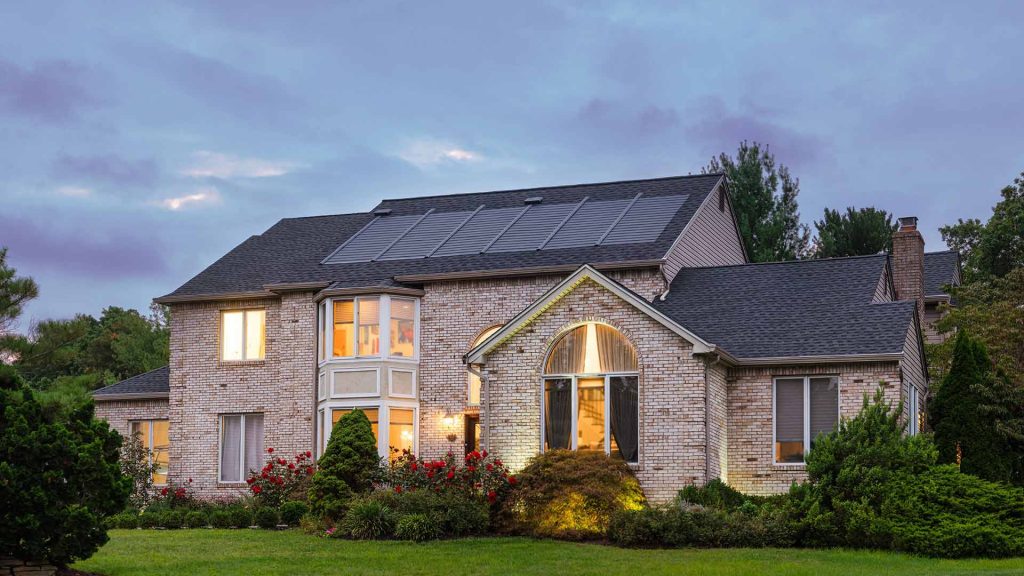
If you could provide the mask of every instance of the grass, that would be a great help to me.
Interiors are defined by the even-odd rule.
[[[195,530],[168,531],[146,530],[111,530],[111,540],[94,557],[76,564],[73,568],[112,576],[146,574],[243,574],[247,575],[302,574],[443,574],[447,575],[520,574],[541,576],[587,574],[656,576],[660,574],[718,576],[745,574],[827,575],[1024,574],[1024,559],[994,560],[937,560],[890,553],[832,550],[729,549],[635,550],[598,545],[511,538],[482,538],[418,544],[407,542],[357,542],[313,537],[294,530],[275,532],[256,530]]]

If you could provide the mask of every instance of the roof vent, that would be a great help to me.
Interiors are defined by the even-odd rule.
[[[373,212],[374,215],[379,216],[386,216],[392,213],[392,209],[388,208],[381,208],[383,209],[378,209]]]
[[[531,205],[539,204],[543,202],[543,197],[537,196],[535,197],[531,197],[527,198],[524,200],[524,204]]]
[[[908,217],[902,217],[898,218],[899,228],[900,231],[912,231],[917,229],[918,218],[914,216],[910,216]]]

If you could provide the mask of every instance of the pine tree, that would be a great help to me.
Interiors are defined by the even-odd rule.
[[[353,493],[368,492],[372,487],[372,483],[379,471],[380,461],[371,425],[363,411],[355,409],[341,418],[334,426],[327,448],[318,463],[318,468],[312,479],[309,497],[311,510],[327,519],[338,520],[345,511]]]

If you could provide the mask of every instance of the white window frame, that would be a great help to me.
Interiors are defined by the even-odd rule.
[[[385,458],[389,457],[390,437],[390,409],[404,409],[413,411],[414,429],[414,453],[419,454],[420,427],[419,422],[419,407],[417,403],[405,401],[362,400],[364,401],[330,402],[321,405],[318,416],[322,418],[324,434],[317,445],[321,455],[325,451],[333,429],[332,417],[335,410],[346,410],[374,408],[378,410],[378,432],[377,445],[379,457]]]
[[[572,396],[570,444],[570,449],[574,451],[578,449],[578,379],[597,379],[602,378],[604,382],[604,423],[605,427],[604,442],[604,452],[609,455],[611,446],[610,381],[611,377],[636,377],[639,391],[640,382],[639,371],[635,372],[616,372],[592,374],[546,374],[542,377],[540,395],[540,451],[544,453],[546,437],[545,388],[546,380],[567,379],[572,379]],[[643,440],[640,433],[641,414],[638,413],[637,424],[638,445],[637,454],[637,462],[626,462],[630,465],[637,465],[642,460],[643,448]],[[640,412],[640,405],[638,401],[638,412]]]
[[[148,423],[147,454],[147,463],[151,468],[153,465],[153,447],[154,437],[153,422],[168,422],[168,432],[171,426],[168,418],[157,418],[155,419],[134,419],[128,421],[129,427],[129,432],[131,432],[133,423]],[[166,481],[163,483],[155,483],[152,485],[160,487],[168,485]],[[168,471],[164,476],[169,478],[169,461],[168,464]],[[169,444],[169,436],[168,438],[168,446]]]
[[[917,386],[912,383],[908,383],[908,420],[907,431],[908,435],[913,436],[919,434],[919,403]]]
[[[228,413],[218,414],[218,430],[217,483],[221,485],[228,485],[233,486],[244,485],[248,472],[245,468],[245,429],[245,421],[248,416],[262,416],[264,419],[264,436],[266,432],[266,418],[265,413],[257,412],[250,412],[248,413]],[[239,466],[241,471],[239,482],[222,480],[223,425],[224,417],[241,416],[241,425],[239,457]]]
[[[221,363],[235,363],[258,362],[266,361],[266,348],[267,340],[266,336],[268,324],[267,311],[266,307],[252,307],[250,308],[237,308],[223,309],[219,310],[218,321],[218,357]],[[224,315],[227,313],[238,313],[242,313],[242,331],[241,338],[242,344],[241,348],[243,357],[240,359],[228,359],[224,358]],[[247,332],[248,312],[253,311],[263,311],[264,324],[263,337],[264,341],[261,347],[264,351],[263,356],[256,358],[249,358],[245,357],[247,349]]]
[[[356,398],[379,397],[381,390],[381,380],[380,367],[368,366],[364,367],[331,368],[330,373],[328,395],[329,398]],[[335,394],[335,385],[334,387],[335,374],[342,372],[369,372],[371,371],[375,372],[375,388],[373,392],[361,393],[357,393]]]
[[[417,370],[405,368],[398,368],[388,367],[388,395],[395,398],[400,398],[413,399],[417,398],[418,391]],[[402,372],[411,374],[412,380],[412,394],[408,395],[395,393],[393,386],[393,374],[397,372]]]
[[[325,317],[321,327],[326,333],[324,337],[325,352],[323,358],[319,360],[320,365],[330,362],[352,363],[370,360],[387,360],[397,362],[418,363],[420,357],[421,337],[421,303],[419,298],[411,297],[394,297],[398,299],[414,302],[415,307],[414,314],[414,353],[412,357],[398,356],[391,356],[390,335],[391,316],[390,312],[392,296],[387,294],[367,294],[358,296],[333,298],[326,298],[322,303],[321,315]],[[379,332],[381,352],[376,355],[358,355],[359,307],[358,303],[360,299],[379,299]],[[352,348],[356,355],[348,356],[333,356],[334,320],[334,303],[346,301],[353,302],[354,343]]]
[[[317,388],[318,386],[317,393],[318,400],[322,401],[326,399],[328,395],[327,384],[327,372],[320,372],[318,375]]]
[[[492,335],[504,325],[502,324],[495,324],[485,329],[480,331],[469,348],[471,349],[482,343],[488,337]],[[472,383],[474,376],[467,368],[466,391],[466,406],[479,407],[481,402],[471,402],[472,394]],[[481,401],[483,397],[483,379],[480,377],[480,385],[481,387],[480,396]]]
[[[806,467],[806,456],[811,447],[810,424],[810,380],[816,378],[836,378],[837,410],[837,422],[841,415],[841,380],[837,374],[817,374],[813,375],[785,375],[772,377],[772,417],[771,426],[772,434],[771,449],[773,466],[782,467]],[[794,380],[803,378],[803,443],[804,449],[803,454],[804,460],[800,462],[779,462],[775,460],[776,456],[777,402],[777,380]]]
[[[324,408],[320,408],[317,413],[318,424],[316,428],[316,434],[317,436],[315,444],[317,461],[322,454],[323,454],[326,443],[326,439],[322,438],[325,436],[325,427],[324,414],[326,410]]]

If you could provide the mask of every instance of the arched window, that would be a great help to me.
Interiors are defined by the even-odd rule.
[[[638,462],[639,421],[638,372],[636,351],[626,338],[614,328],[600,323],[587,323],[567,332],[552,346],[545,365],[542,438],[544,449],[570,449],[600,451],[620,455],[628,462]]]

